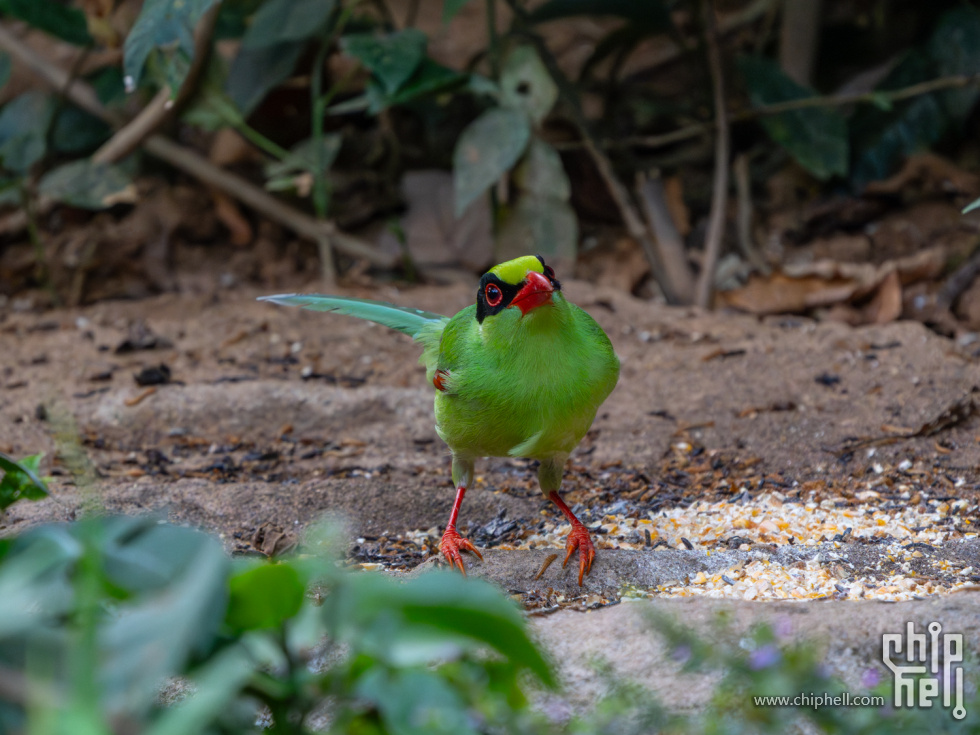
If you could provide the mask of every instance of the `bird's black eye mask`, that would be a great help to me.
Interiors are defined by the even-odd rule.
[[[495,315],[510,305],[521,288],[525,285],[524,280],[517,284],[508,284],[491,272],[486,272],[481,279],[477,294],[476,311],[476,317],[479,324],[489,315]],[[536,256],[544,268],[544,274],[550,281],[555,291],[560,291],[561,287],[553,269],[545,264],[541,256]]]

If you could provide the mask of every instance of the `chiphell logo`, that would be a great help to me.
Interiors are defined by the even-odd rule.
[[[963,672],[964,646],[962,633],[942,633],[941,623],[933,622],[927,626],[928,634],[915,631],[915,624],[909,621],[905,633],[887,633],[882,636],[883,662],[893,673],[895,680],[895,708],[916,707],[931,708],[936,700],[942,697],[942,706],[947,709],[952,708],[952,716],[959,721],[965,717]]]

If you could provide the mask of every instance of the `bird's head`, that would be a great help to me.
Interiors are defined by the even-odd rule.
[[[556,293],[560,292],[561,286],[552,268],[546,265],[541,256],[524,256],[498,265],[488,271],[481,279],[477,295],[476,318],[482,324],[485,318],[494,316],[508,309],[520,310],[520,318],[544,306],[553,306]]]

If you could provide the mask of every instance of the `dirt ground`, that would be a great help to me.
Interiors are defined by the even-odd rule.
[[[56,434],[77,434],[92,463],[93,485],[109,510],[130,513],[164,510],[172,519],[213,529],[245,543],[267,523],[291,534],[326,511],[344,513],[358,536],[425,529],[444,523],[452,502],[447,453],[432,428],[431,395],[413,343],[403,335],[349,318],[297,311],[255,302],[259,290],[235,289],[204,296],[173,295],[41,313],[0,312],[0,449],[18,456],[42,450],[54,456]],[[619,385],[602,408],[590,434],[575,453],[566,486],[574,501],[593,478],[633,471],[670,496],[661,482],[678,437],[736,466],[752,466],[760,481],[785,490],[811,481],[847,494],[868,474],[900,465],[908,479],[960,498],[976,499],[980,453],[976,420],[969,416],[937,434],[849,452],[847,441],[923,425],[968,396],[980,378],[972,351],[909,321],[858,329],[794,317],[763,319],[664,307],[576,281],[564,285],[570,298],[588,310],[609,333],[623,364]],[[488,460],[463,508],[462,523],[485,524],[505,510],[508,517],[535,516],[548,506],[529,482],[534,474],[525,460]],[[54,465],[54,500],[13,507],[3,529],[15,533],[29,524],[68,517],[83,498],[64,468]],[[472,287],[364,288],[348,292],[452,314],[472,300]],[[158,378],[169,370],[169,383],[143,388],[136,381]],[[676,499],[687,504],[698,494],[692,485]]]
[[[597,682],[587,659],[595,647],[569,652],[569,640],[591,639],[627,675],[636,656],[616,654],[624,645],[647,652],[648,672],[671,664],[640,622],[641,605],[658,606],[672,614],[696,608],[704,621],[727,604],[748,622],[768,621],[786,604],[743,601],[772,598],[772,584],[729,577],[742,566],[824,577],[807,598],[862,599],[877,586],[927,618],[943,591],[980,581],[980,544],[977,540],[980,443],[973,390],[980,382],[975,345],[938,336],[915,321],[857,328],[794,317],[768,319],[667,307],[578,281],[568,281],[564,291],[606,328],[623,363],[621,380],[570,462],[563,489],[570,505],[594,531],[600,552],[585,588],[578,589],[571,566],[533,573],[561,548],[566,527],[537,489],[533,465],[525,460],[489,459],[483,465],[462,509],[460,530],[486,551],[486,562],[469,561],[470,574],[485,575],[516,596],[535,617],[534,630],[573,687],[568,699],[540,704],[557,712],[586,705]],[[351,529],[350,563],[398,570],[437,563],[436,543],[453,501],[447,453],[432,428],[432,396],[414,344],[402,335],[349,318],[291,310],[254,301],[263,292],[238,287],[202,295],[172,295],[40,313],[15,311],[9,304],[0,314],[0,449],[16,456],[45,451],[45,470],[53,476],[51,500],[14,505],[0,524],[0,534],[15,534],[41,522],[67,520],[91,505],[126,514],[149,513],[219,532],[232,552],[275,554],[292,548],[307,525],[326,514],[342,515]],[[821,536],[814,547],[780,545],[778,537],[727,527],[709,542],[681,524],[675,537],[616,536],[610,518],[637,523],[693,508],[687,518],[703,515],[692,503],[708,501],[734,506],[771,496],[867,514],[893,510],[932,519],[914,528],[944,542],[900,542],[913,567],[892,556],[890,525],[875,537]],[[349,289],[344,292],[451,314],[471,302],[473,285]],[[834,616],[867,654],[880,638],[882,602],[809,602],[836,606]],[[837,644],[827,649],[831,667],[847,677],[875,658]],[[650,684],[672,707],[697,707],[683,679]],[[706,591],[710,575],[724,579],[734,600],[655,599]],[[952,629],[965,629],[970,612],[954,604],[943,613]],[[640,587],[652,601],[617,606],[623,590]],[[895,582],[895,574],[926,584],[909,590]],[[869,443],[869,439],[906,432],[924,435]]]

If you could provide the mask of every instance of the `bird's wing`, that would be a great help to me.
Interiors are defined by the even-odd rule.
[[[283,294],[261,297],[257,300],[316,311],[329,312],[352,316],[374,322],[406,334],[422,344],[424,349],[421,361],[428,369],[433,370],[443,329],[449,321],[449,317],[409,307],[404,307],[384,302],[363,299],[313,294]]]

